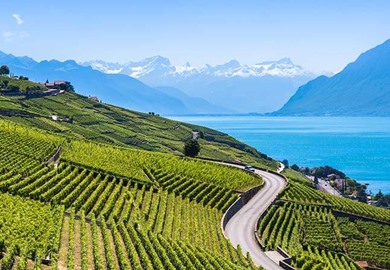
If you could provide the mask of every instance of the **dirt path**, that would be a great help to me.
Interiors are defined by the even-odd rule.
[[[61,235],[61,242],[59,252],[58,264],[58,268],[59,270],[63,270],[67,269],[67,258],[69,242],[69,217],[64,217],[63,221],[63,225]]]

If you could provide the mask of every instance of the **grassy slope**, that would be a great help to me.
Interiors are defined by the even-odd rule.
[[[44,86],[38,83],[36,83],[26,80],[22,80],[11,78],[7,76],[4,76],[0,75],[0,91],[7,91],[9,87],[16,87],[21,91],[26,91],[28,87],[36,89],[39,89],[40,91],[44,91],[48,89]]]
[[[311,186],[313,186],[312,182],[311,182],[301,173],[296,171],[289,168],[287,168],[281,173],[285,176],[290,180],[293,182],[295,182]]]
[[[200,157],[204,157],[225,160],[231,160],[238,159],[260,167],[276,169],[277,163],[253,148],[238,141],[224,133],[203,127],[196,126],[171,120],[161,117],[132,111],[106,104],[99,103],[74,93],[67,93],[55,96],[36,98],[26,100],[19,97],[0,97],[0,106],[15,111],[35,115],[31,118],[21,117],[12,117],[12,121],[39,128],[72,138],[83,138],[99,142],[139,149],[170,153],[181,155],[184,142],[192,137],[192,130],[203,131],[205,139],[199,139],[201,146]],[[57,122],[49,118],[54,114],[73,118],[73,123]]]

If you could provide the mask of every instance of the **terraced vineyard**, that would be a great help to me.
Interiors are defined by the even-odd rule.
[[[32,265],[35,257],[37,258],[34,264],[39,267],[42,259],[48,254],[58,252],[60,243],[61,225],[61,221],[64,210],[63,206],[51,207],[50,205],[19,197],[6,194],[0,193],[0,252],[5,252],[4,256],[0,261],[1,269],[11,269],[14,263],[14,256],[18,254],[18,269],[25,269],[30,258],[29,264]]]
[[[91,166],[81,166],[71,162],[61,161],[56,168],[43,164],[53,153],[61,141],[57,139],[50,141],[50,136],[40,138],[32,131],[24,136],[12,136],[13,131],[8,131],[9,139],[5,136],[0,140],[5,149],[15,148],[19,144],[25,145],[19,155],[25,158],[26,162],[32,162],[30,169],[22,174],[15,168],[4,168],[0,178],[0,189],[7,198],[3,207],[8,211],[12,211],[13,198],[29,198],[25,200],[42,205],[40,210],[36,210],[48,224],[37,218],[38,226],[46,232],[36,232],[39,236],[47,235],[41,240],[45,243],[36,248],[33,241],[20,243],[12,241],[12,236],[5,234],[0,237],[0,251],[5,252],[5,256],[1,259],[2,269],[9,269],[13,267],[20,269],[31,269],[35,267],[58,269],[130,269],[129,265],[134,269],[227,269],[256,268],[251,261],[225,239],[220,228],[220,223],[223,213],[237,198],[237,193],[227,186],[239,187],[239,181],[243,180],[244,184],[256,182],[261,185],[261,179],[235,169],[220,165],[216,171],[209,162],[184,160],[164,154],[153,154],[145,152],[107,147],[106,151],[122,151],[123,163],[137,156],[139,160],[131,165],[132,171],[122,178],[119,174],[113,174],[94,164],[86,164]],[[9,217],[8,221],[17,226],[23,226],[24,220]],[[66,145],[66,153],[76,150],[77,141],[73,141],[71,146]],[[50,267],[40,263],[50,253]],[[225,185],[221,185],[220,177],[233,180]],[[104,145],[95,145],[97,153],[101,154]],[[36,148],[41,161],[33,153]],[[50,219],[50,215],[56,217],[57,223]],[[200,172],[195,171],[196,166],[203,168]],[[163,156],[167,161],[157,162]],[[92,147],[91,143],[78,143]],[[51,151],[44,151],[47,146]]]
[[[0,171],[8,171],[12,170],[24,175],[28,174],[37,166],[48,159],[56,151],[59,141],[55,140],[46,140],[44,135],[28,129],[13,125],[9,123],[0,121]]]
[[[373,222],[363,221],[365,217],[375,219],[379,221],[387,221],[389,211],[384,209],[374,207],[348,199],[336,197],[318,191],[303,183],[291,182],[281,197],[269,210],[267,214],[262,217],[259,226],[258,232],[267,249],[274,250],[279,246],[288,252],[292,257],[294,266],[304,269],[358,269],[351,259],[358,261],[368,261],[371,266],[389,269],[390,252],[389,248],[390,226],[372,221]],[[340,214],[350,216],[351,220],[358,219],[354,222],[347,218],[337,218]]]
[[[250,257],[243,255],[239,246],[236,250],[223,235],[220,226],[223,213],[238,197],[238,192],[263,183],[261,178],[238,169],[200,160],[184,158],[177,155],[193,128],[199,128],[207,138],[201,139],[203,156],[224,159],[239,158],[267,168],[275,168],[274,161],[225,135],[214,131],[104,105],[68,93],[60,97],[48,97],[28,100],[7,98],[4,102],[13,103],[20,113],[28,113],[28,116],[0,117],[0,138],[0,269],[257,269]],[[389,268],[389,226],[390,216],[389,211],[349,200],[330,196],[312,189],[302,176],[287,170],[286,175],[292,180],[275,205],[263,216],[259,225],[259,233],[268,250],[280,246],[292,255],[293,266],[303,269],[359,269],[353,260],[367,260],[372,266]],[[53,113],[74,116],[74,123],[50,121],[46,116]],[[339,218],[338,214],[354,214],[364,218],[372,218],[371,222]],[[61,145],[63,151],[57,164],[45,164]],[[174,154],[150,152],[140,149],[151,149]]]
[[[0,184],[7,183],[5,191],[43,201],[63,205],[68,209],[72,208],[78,213],[85,213],[89,217],[99,216],[110,224],[120,223],[127,228],[138,226],[166,237],[205,247],[215,254],[233,256],[237,261],[240,256],[223,236],[219,226],[222,215],[222,210],[226,209],[236,198],[236,194],[232,191],[199,181],[192,181],[184,178],[179,180],[172,174],[156,173],[155,177],[162,183],[163,188],[157,188],[149,183],[134,182],[130,180],[117,178],[70,165],[62,162],[56,170],[43,167],[31,176],[23,179],[17,178],[4,179]]]
[[[62,236],[58,268],[66,268],[71,269],[76,265],[84,269],[162,269],[236,269],[248,267],[248,261],[240,255],[233,249],[231,249],[232,253],[227,255],[220,255],[216,254],[212,251],[198,247],[182,240],[177,240],[171,237],[156,233],[145,229],[136,224],[127,227],[124,222],[112,223],[108,227],[102,218],[96,220],[96,218],[88,219],[83,215],[78,220],[73,214],[69,217],[64,217],[63,226],[65,232]],[[78,253],[80,250],[85,252]]]
[[[65,151],[62,159],[93,168],[100,168],[113,174],[146,182],[151,182],[144,170],[160,170],[183,177],[194,179],[198,179],[204,182],[213,184],[231,189],[239,189],[243,187],[249,187],[261,184],[260,178],[256,176],[235,168],[228,168],[224,165],[221,165],[202,160],[184,159],[172,155],[161,153],[155,153],[139,150],[133,150],[116,147],[112,147],[79,141],[74,141],[65,145]]]
[[[26,99],[22,96],[10,97],[0,96],[0,110],[6,110],[16,114],[12,118],[11,122],[52,132],[64,137],[73,139],[78,138],[122,147],[162,152],[178,155],[182,154],[183,143],[190,138],[192,130],[202,131],[203,137],[198,139],[203,149],[199,156],[224,160],[239,159],[251,164],[255,164],[260,167],[277,169],[277,163],[264,154],[260,153],[253,148],[240,142],[224,133],[204,127],[196,126],[171,120],[158,116],[132,111],[95,101],[71,92],[67,92],[56,96],[50,96]],[[53,121],[49,115],[56,115],[63,120]],[[3,116],[0,112],[0,119],[10,120],[9,116]],[[21,83],[18,79],[14,83]]]
[[[373,222],[364,222],[360,220],[357,220],[353,222],[345,218],[338,218],[337,221],[339,229],[346,246],[346,249],[351,258],[358,260],[367,260],[377,267],[382,267],[388,269],[390,268],[390,225],[384,225]]]
[[[329,194],[322,192],[316,190],[308,186],[297,183],[292,183],[287,190],[286,190],[281,198],[283,200],[295,202],[304,204],[323,205],[329,206],[336,210],[363,216],[364,217],[368,217],[382,221],[382,220],[390,222],[390,213],[387,209],[371,206],[363,203],[340,197],[333,196]]]

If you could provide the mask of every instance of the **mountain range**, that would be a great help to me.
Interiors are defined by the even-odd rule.
[[[124,64],[111,63],[98,60],[81,63],[82,65],[91,67],[107,74],[123,74],[137,79],[149,85],[156,87],[167,87],[166,89],[173,89],[180,90],[190,96],[202,98],[221,108],[228,108],[240,113],[257,112],[269,112],[280,108],[291,96],[299,86],[314,78],[314,74],[293,63],[288,57],[275,61],[262,62],[252,65],[243,65],[236,60],[232,60],[224,64],[215,66],[207,65],[200,67],[193,67],[188,63],[180,66],[172,65],[169,59],[159,56],[154,56],[143,60]]]
[[[171,64],[169,59],[161,56],[153,56],[155,57],[146,58],[140,61],[130,62],[124,64],[105,62],[101,60],[88,61],[80,63],[85,66],[90,66],[94,69],[101,71],[108,74],[124,74],[135,78],[144,80],[152,85],[163,77],[167,82],[171,81],[179,81],[191,76],[197,75],[229,78],[232,77],[254,77],[273,76],[286,77],[311,76],[312,74],[301,67],[292,63],[289,58],[284,58],[277,61],[268,61],[259,63],[252,65],[241,65],[237,60],[233,60],[221,65],[212,66],[207,64],[201,67],[193,67],[188,62],[184,65],[179,66]]]
[[[79,94],[96,96],[105,102],[139,111],[166,114],[210,114],[264,112],[276,111],[272,115],[307,116],[390,116],[390,39],[382,44],[362,54],[353,62],[349,64],[340,72],[332,77],[320,76],[314,79],[314,75],[286,58],[276,61],[263,62],[252,65],[243,65],[234,59],[223,65],[197,67],[193,67],[188,63],[182,66],[171,65],[169,59],[159,56],[152,57],[136,62],[129,62],[125,64],[108,63],[103,61],[93,61],[80,63],[70,60],[62,62],[55,60],[38,62],[28,57],[18,57],[0,52],[0,65],[7,64],[13,74],[26,76],[35,81],[67,80],[71,82]]]
[[[224,113],[234,111],[215,106],[200,98],[192,98],[183,93],[171,92],[161,91],[155,88],[149,86],[132,77],[120,74],[106,74],[86,66],[82,66],[72,60],[62,62],[55,60],[37,62],[31,58],[27,57],[17,57],[13,55],[0,52],[0,64],[9,66],[12,74],[26,76],[34,81],[41,82],[59,80],[66,80],[72,83],[77,92],[84,95],[96,96],[101,100],[108,103],[135,110],[145,112],[153,112],[161,114],[186,114],[209,113]],[[199,108],[192,105],[194,104],[203,104]]]
[[[321,76],[300,87],[297,91],[283,107],[278,111],[273,114],[278,115],[313,116],[321,116],[325,115],[334,116],[390,116],[390,39],[386,42],[361,54],[355,61],[349,64],[339,73],[331,77]]]

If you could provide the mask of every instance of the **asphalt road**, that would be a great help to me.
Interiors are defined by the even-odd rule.
[[[264,171],[256,170],[255,172],[264,178],[264,186],[247,204],[234,215],[227,224],[225,228],[225,236],[230,239],[231,243],[235,246],[240,245],[244,254],[249,252],[255,264],[263,266],[266,270],[282,269],[263,252],[262,251],[255,237],[256,224],[261,214],[266,210],[286,184],[285,180],[281,177]]]
[[[320,179],[318,179],[318,183],[317,188],[320,190],[328,193],[335,196],[342,197],[342,196],[339,191],[332,187],[327,181]],[[314,177],[312,176],[305,176],[312,181],[314,181]]]
[[[319,189],[335,196],[342,197],[342,195],[334,188],[327,182],[323,180],[319,179],[318,178],[320,188]]]

